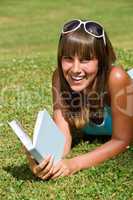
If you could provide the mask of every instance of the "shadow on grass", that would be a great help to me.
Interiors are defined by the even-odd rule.
[[[11,166],[3,167],[3,171],[4,170],[8,173],[9,173],[15,178],[18,180],[29,180],[40,181],[40,179],[35,177],[29,168],[28,165],[24,164],[20,166]]]
[[[85,134],[82,132],[77,130],[76,132],[74,128],[72,131],[72,139],[73,137],[72,142],[72,147],[76,146],[77,145],[82,141],[85,141],[83,142],[87,141],[91,144],[92,143],[98,143],[102,144],[110,140],[111,138],[111,136],[105,135],[89,135]]]

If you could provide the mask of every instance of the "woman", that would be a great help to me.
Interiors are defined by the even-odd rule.
[[[128,75],[122,68],[114,66],[116,58],[112,45],[103,27],[98,22],[90,21],[72,20],[64,25],[59,41],[58,52],[58,67],[53,74],[52,80],[53,94],[53,118],[55,122],[59,127],[66,137],[66,141],[63,158],[53,167],[53,158],[49,155],[39,166],[29,154],[28,157],[31,169],[36,176],[44,180],[49,178],[53,179],[59,177],[71,175],[81,170],[86,169],[99,164],[110,158],[111,158],[126,150],[132,140],[133,134],[133,97],[127,98],[127,94],[123,92],[129,89],[133,91],[133,83],[131,77],[133,78],[132,69]],[[72,144],[72,130],[78,130],[76,134],[89,135],[111,135],[110,140],[88,153],[79,155],[70,159],[66,159],[65,156],[70,152]]]

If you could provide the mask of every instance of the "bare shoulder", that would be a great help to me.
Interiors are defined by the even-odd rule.
[[[113,67],[110,72],[108,82],[108,87],[110,95],[113,91],[113,93],[116,92],[121,89],[129,85],[130,83],[131,85],[131,79],[125,70],[121,67]]]

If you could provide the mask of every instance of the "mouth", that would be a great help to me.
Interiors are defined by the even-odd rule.
[[[71,79],[74,81],[78,82],[84,79],[86,77],[84,76],[71,76]]]

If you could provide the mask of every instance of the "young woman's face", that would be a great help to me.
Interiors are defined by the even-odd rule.
[[[92,82],[95,78],[98,70],[98,60],[96,59],[90,60],[84,59],[82,60],[80,59],[76,56],[72,57],[68,57],[64,56],[63,58],[62,56],[62,68],[64,76],[72,90],[78,92],[79,92],[87,88]]]

